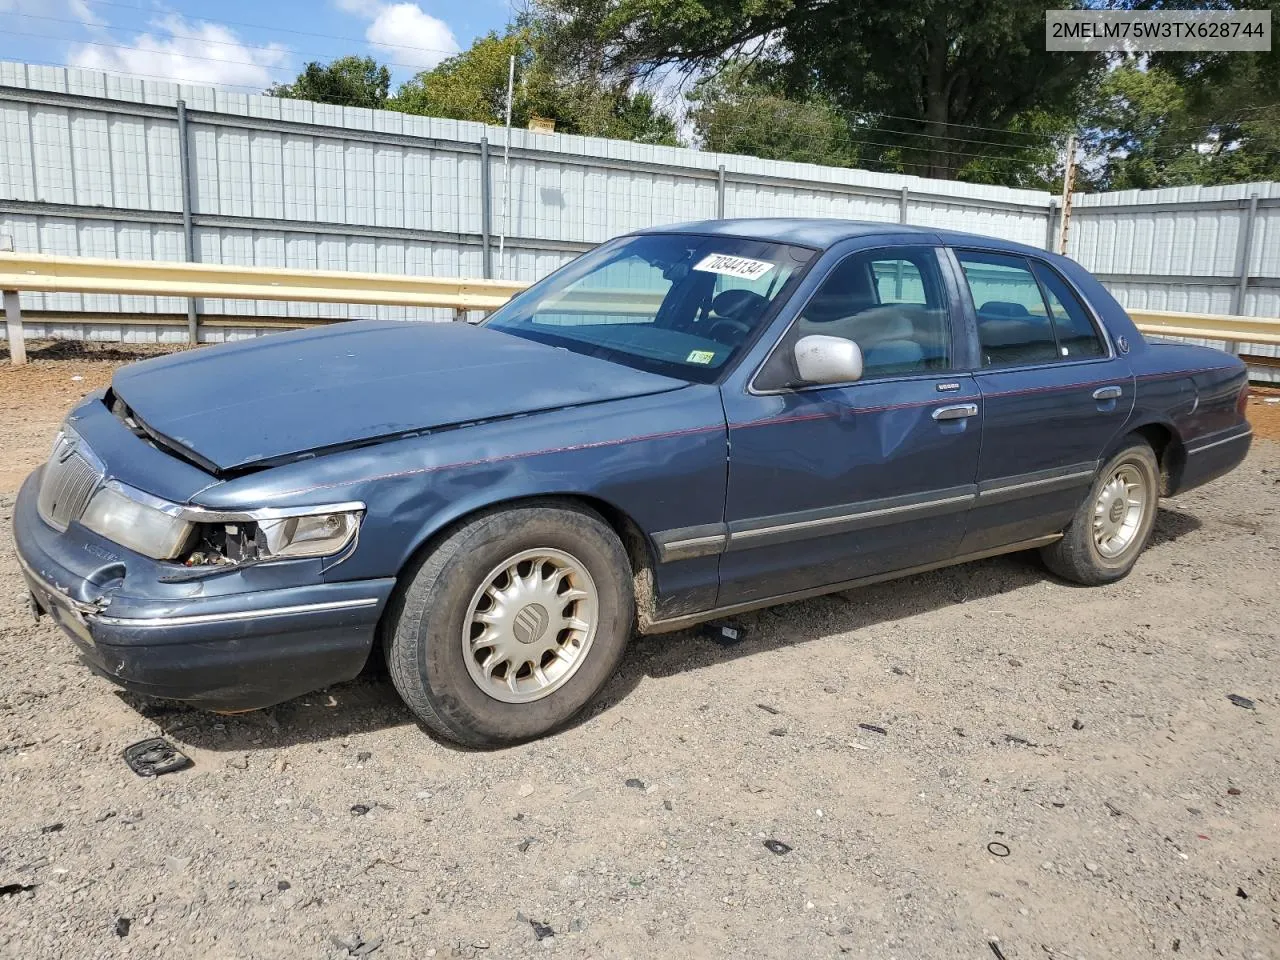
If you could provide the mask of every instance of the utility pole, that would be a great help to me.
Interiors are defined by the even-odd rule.
[[[1061,218],[1058,247],[1058,252],[1065,255],[1067,251],[1068,236],[1074,183],[1076,171],[1076,137],[1073,133],[1068,140],[1066,153],[1061,211]]]
[[[509,60],[509,70],[506,106],[503,168],[504,190],[502,209],[502,230],[499,237],[498,256],[498,274],[500,279],[505,279],[505,260],[504,256],[505,238],[508,231],[508,224],[510,201],[510,148],[513,104],[515,58],[513,54]]]

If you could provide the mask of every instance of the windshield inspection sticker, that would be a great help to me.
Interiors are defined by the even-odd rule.
[[[693,350],[686,358],[686,362],[700,364],[710,364],[713,360],[715,355],[714,351]]]
[[[747,280],[756,280],[763,276],[773,268],[773,263],[723,254],[710,254],[694,266],[695,270],[731,276]]]

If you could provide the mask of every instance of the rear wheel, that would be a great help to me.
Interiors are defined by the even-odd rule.
[[[610,527],[596,513],[566,502],[547,501],[486,513],[462,525],[422,559],[391,610],[385,644],[391,678],[404,701],[432,731],[468,746],[489,747],[531,739],[563,725],[585,706],[612,675],[630,637],[633,619],[630,567],[623,547]]]
[[[1050,570],[1064,578],[1085,585],[1099,585],[1121,579],[1129,573],[1146,544],[1153,526],[1159,496],[1159,468],[1154,452],[1144,440],[1131,440],[1108,460],[1095,479],[1089,495],[1064,532],[1062,539],[1042,549],[1041,554]]]

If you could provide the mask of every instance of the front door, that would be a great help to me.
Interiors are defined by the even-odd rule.
[[[961,552],[968,553],[1052,534],[1065,526],[1086,496],[1101,460],[1124,426],[1134,401],[1134,380],[1126,360],[1116,355],[1080,296],[1054,268],[1039,258],[976,250],[956,250],[955,256],[976,324],[980,365],[975,372],[984,410],[981,464],[978,475],[979,495]]]
[[[748,388],[725,384],[724,401],[729,427],[730,454],[726,514],[729,537],[721,560],[719,606],[742,603],[947,560],[958,551],[976,488],[982,416],[980,392],[972,375],[954,371],[953,304],[937,248],[915,244],[852,253],[832,267]],[[818,386],[798,384],[793,359],[795,341],[813,333],[852,339],[863,349],[864,375],[855,383]]]

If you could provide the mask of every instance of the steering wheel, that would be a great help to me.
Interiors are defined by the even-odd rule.
[[[710,308],[715,317],[708,328],[708,335],[716,341],[730,345],[737,345],[751,333],[753,322],[768,305],[768,299],[750,290],[733,289],[724,291],[713,298]]]

